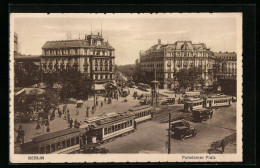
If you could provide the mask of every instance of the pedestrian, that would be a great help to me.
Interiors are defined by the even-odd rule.
[[[87,105],[86,113],[86,117],[89,117],[89,107]]]
[[[101,102],[101,109],[103,106],[103,102]]]
[[[60,118],[62,114],[60,108],[58,108],[58,113]]]
[[[98,106],[98,101],[96,101],[96,106]]]
[[[70,121],[70,113],[68,109],[67,111],[67,119],[69,123]]]
[[[71,129],[73,124],[73,119],[71,118],[70,122],[69,120],[70,126]]]
[[[77,128],[78,123],[76,118],[74,121],[74,127]]]
[[[94,114],[94,109],[95,107],[93,105],[92,110],[92,114]]]
[[[106,96],[104,99],[104,102],[106,102]]]
[[[223,154],[224,153],[225,145],[224,139],[222,139],[221,144]]]
[[[46,132],[50,132],[50,130],[49,125],[46,129]]]

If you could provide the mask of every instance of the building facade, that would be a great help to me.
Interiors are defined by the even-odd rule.
[[[218,79],[236,79],[237,75],[237,54],[234,52],[215,52],[214,55],[216,62],[217,72],[216,70],[216,75]]]
[[[43,45],[42,50],[41,63],[41,67],[44,72],[53,72],[70,68],[75,68],[79,70],[85,76],[90,78],[94,80],[95,82],[100,83],[104,82],[107,80],[114,80],[115,58],[115,50],[108,42],[103,40],[102,34],[99,33],[95,35],[91,33],[90,35],[85,35],[85,39],[72,40],[56,41],[48,41]]]
[[[213,85],[214,80],[213,73],[213,66],[215,62],[213,53],[204,43],[194,44],[190,41],[178,41],[173,44],[167,44],[165,45],[161,44],[161,40],[159,39],[157,44],[153,46],[149,49],[143,52],[140,52],[140,58],[141,78],[145,82],[149,82],[155,79],[160,82],[159,87],[162,88],[166,88],[171,89],[179,87],[176,76],[176,73],[182,69],[187,69],[195,67],[201,68],[202,72],[202,77],[205,81],[205,86],[209,86]]]

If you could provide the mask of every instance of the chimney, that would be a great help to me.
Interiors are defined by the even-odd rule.
[[[158,39],[158,43],[160,46],[161,42],[161,39]]]

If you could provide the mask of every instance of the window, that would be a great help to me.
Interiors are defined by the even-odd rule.
[[[112,132],[116,131],[115,130],[115,126],[112,126]]]
[[[107,128],[104,128],[104,133],[106,136],[107,132]]]
[[[52,144],[51,147],[51,152],[55,152],[55,144]]]
[[[61,143],[59,141],[57,144],[57,150],[60,150],[61,148]]]
[[[46,152],[47,154],[50,153],[50,145],[46,146]]]
[[[71,146],[75,145],[75,138],[71,138]]]
[[[79,137],[76,137],[76,144],[79,144]]]
[[[60,148],[65,148],[66,146],[66,142],[64,141],[62,141],[62,147]]]
[[[41,147],[40,150],[40,154],[44,154],[44,147]]]
[[[67,147],[68,147],[72,146],[70,144],[70,139],[68,139],[67,142]]]
[[[132,120],[130,120],[130,126],[132,126]]]

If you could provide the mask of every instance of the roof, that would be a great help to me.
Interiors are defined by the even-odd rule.
[[[193,112],[198,112],[209,111],[209,109],[207,108],[200,108],[202,109],[197,109],[191,111]]]
[[[230,96],[226,95],[211,95],[213,96],[208,96],[208,98],[226,98],[230,97],[231,98]]]
[[[14,57],[14,59],[18,61],[21,60],[21,61],[24,60],[29,60],[40,61],[41,57],[40,59],[40,55],[19,55],[21,54],[17,55],[17,53]]]
[[[130,114],[124,114],[122,115],[118,115],[116,116],[103,119],[100,120],[95,122],[96,128],[100,128],[105,126],[108,125],[119,122],[128,118],[134,118],[134,116]]]
[[[231,56],[235,57],[238,55],[234,52],[222,52],[224,53],[220,52],[214,52],[214,56],[220,57],[225,56],[229,56],[233,57]]]
[[[73,128],[71,129],[67,129],[54,132],[42,135],[32,138],[33,141],[36,142],[40,142],[55,138],[67,135],[73,133],[79,132],[79,129],[77,128]]]
[[[104,40],[101,44],[101,46],[92,45],[91,46],[87,40],[78,39],[80,40],[70,40],[54,41],[48,41],[43,45],[42,49],[58,49],[75,48],[85,48],[94,47],[101,48],[114,49],[108,42],[104,42]]]
[[[202,99],[191,99],[185,102],[188,103],[193,103],[205,101]]]
[[[141,106],[135,107],[131,109],[128,110],[130,111],[135,111],[148,108],[152,108],[151,107],[150,105],[143,105],[145,106]]]

